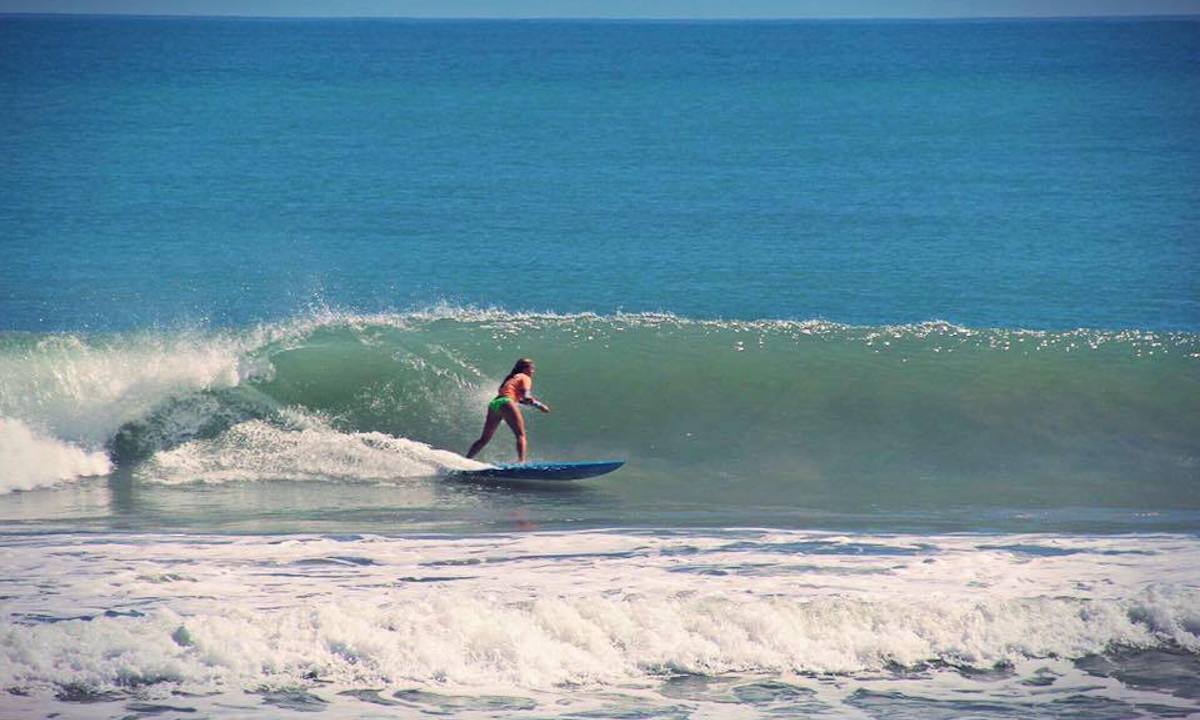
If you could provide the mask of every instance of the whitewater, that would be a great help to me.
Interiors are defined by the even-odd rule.
[[[0,681],[11,692],[3,705],[17,713],[54,708],[68,718],[119,710],[196,711],[216,716],[273,717],[320,710],[332,717],[360,717],[387,709],[481,717],[555,714],[735,716],[862,716],[885,697],[921,686],[908,710],[962,715],[1003,701],[1020,713],[1069,712],[1081,703],[1121,715],[1194,713],[1189,676],[1200,666],[1200,597],[1191,582],[1200,564],[1200,545],[1192,537],[929,536],[863,535],[730,529],[714,533],[609,531],[394,538],[370,535],[301,535],[254,537],[105,534],[4,537],[0,544],[8,576]],[[1140,664],[1175,666],[1174,679],[1135,691]],[[51,696],[86,705],[53,704]]]

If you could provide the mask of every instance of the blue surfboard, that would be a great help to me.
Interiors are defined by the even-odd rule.
[[[451,476],[463,479],[477,480],[496,479],[519,480],[564,481],[593,477],[609,473],[621,467],[625,461],[611,460],[606,461],[572,462],[546,462],[511,464],[504,464],[477,470],[454,471]]]

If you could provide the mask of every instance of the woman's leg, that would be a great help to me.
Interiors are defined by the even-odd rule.
[[[523,417],[515,402],[510,402],[501,407],[501,413],[504,419],[512,430],[516,438],[516,447],[518,458],[518,462],[525,462],[527,444],[525,428]]]
[[[487,444],[493,435],[501,420],[501,414],[489,408],[485,419],[485,423],[480,436],[471,447],[466,456],[468,458],[474,458]]]

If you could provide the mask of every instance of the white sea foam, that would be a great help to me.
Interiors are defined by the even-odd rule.
[[[49,486],[83,477],[104,475],[111,471],[111,462],[104,451],[87,451],[65,442],[37,433],[19,420],[0,417],[0,494]]]
[[[422,589],[413,593],[384,592],[376,601],[320,601],[297,608],[267,610],[239,607],[183,616],[163,607],[139,618],[101,617],[93,620],[5,628],[5,670],[0,671],[0,685],[22,687],[47,684],[116,687],[171,681],[193,688],[290,686],[315,677],[344,686],[421,684],[460,687],[550,688],[563,684],[614,684],[664,671],[711,675],[735,672],[852,673],[933,662],[981,668],[1033,658],[1080,657],[1112,646],[1157,647],[1176,637],[1196,638],[1178,628],[1195,619],[1196,596],[1142,596],[1119,602],[1074,602],[1058,599],[948,601],[938,598],[870,602],[853,598],[792,599],[734,598],[707,594],[695,597],[550,597],[516,602],[491,592]],[[1152,625],[1137,619],[1154,616]]]
[[[461,539],[140,537],[10,538],[0,548],[10,578],[7,616],[0,625],[0,685],[38,692],[68,685],[102,689],[149,685],[197,691],[306,686],[316,678],[339,687],[417,686],[494,692],[549,691],[562,685],[609,686],[675,673],[876,673],[892,665],[990,668],[1040,658],[1075,658],[1117,647],[1172,647],[1200,653],[1200,595],[1193,585],[1200,562],[1200,542],[1179,536],[1111,538],[849,537],[823,534],[743,532],[713,536],[658,536],[616,533],[542,534]],[[62,578],[49,593],[43,578]]]

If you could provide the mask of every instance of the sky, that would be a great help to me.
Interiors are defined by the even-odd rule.
[[[875,18],[1077,17],[1147,15],[1200,15],[1200,0],[0,0],[0,13],[37,13],[304,17],[529,18],[660,18],[664,19]]]

